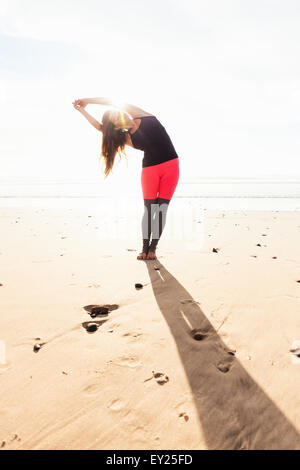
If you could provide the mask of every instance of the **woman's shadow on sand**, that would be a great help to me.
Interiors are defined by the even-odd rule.
[[[300,449],[299,434],[292,424],[250,376],[219,336],[214,328],[193,298],[187,291],[166,269],[160,262],[147,261],[146,263],[154,294],[158,305],[167,323],[174,338],[193,396],[208,449]]]

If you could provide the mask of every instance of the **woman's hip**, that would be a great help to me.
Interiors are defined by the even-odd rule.
[[[142,170],[141,180],[143,192],[144,199],[153,199],[159,196],[167,199],[171,199],[178,182],[179,176],[179,159],[175,158],[167,161],[160,164],[147,167],[144,167]]]

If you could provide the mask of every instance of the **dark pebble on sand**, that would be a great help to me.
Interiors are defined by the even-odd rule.
[[[218,253],[219,249],[220,248],[214,248],[213,247],[212,252],[217,253]]]
[[[91,333],[92,332],[93,332],[97,331],[98,327],[99,326],[95,323],[89,323],[86,328],[87,331]]]
[[[160,268],[158,267],[154,267],[155,270],[160,270]]]
[[[143,285],[139,283],[136,283],[135,286],[136,289],[139,290],[143,288]]]
[[[272,259],[277,259],[277,256],[273,256]]]
[[[0,283],[0,287],[4,285]]]
[[[298,283],[300,283],[300,280],[295,281]]]
[[[93,307],[91,310],[90,315],[93,319],[94,318],[99,315],[108,315],[109,311],[110,310],[106,307]]]
[[[262,245],[258,243],[258,244],[255,245],[261,247],[261,246]]]
[[[35,344],[33,348],[33,350],[36,354],[41,348],[41,345],[39,344]]]

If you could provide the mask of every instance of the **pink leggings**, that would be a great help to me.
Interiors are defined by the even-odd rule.
[[[172,197],[177,185],[179,177],[179,163],[178,158],[174,158],[176,159],[169,160],[160,164],[142,168],[141,183],[142,183],[143,199],[156,199],[157,197],[169,200],[171,200]]]

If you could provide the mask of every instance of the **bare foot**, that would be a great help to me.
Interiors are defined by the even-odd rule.
[[[146,259],[149,260],[156,260],[157,258],[155,253],[151,251],[149,251]]]
[[[144,253],[140,253],[137,257],[138,260],[146,260],[147,258],[147,254],[143,252]]]

